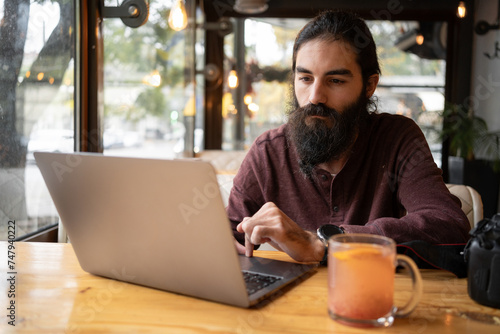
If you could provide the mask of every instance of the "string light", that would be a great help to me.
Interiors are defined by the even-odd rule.
[[[416,42],[418,45],[422,45],[424,42],[424,37],[420,32],[416,37]]]
[[[246,94],[244,97],[244,102],[247,106],[248,105],[252,103],[252,96],[250,94]]]
[[[150,86],[155,87],[159,87],[161,84],[161,76],[158,70],[154,70],[151,74],[146,75],[143,79],[143,83]]]
[[[228,77],[228,84],[229,88],[233,89],[237,87],[238,87],[238,79],[237,74],[235,70],[231,70]]]
[[[171,8],[168,20],[168,23],[171,28],[172,29],[176,31],[180,31],[186,28],[187,24],[187,16],[186,9],[184,4],[184,0],[175,0],[174,6]]]
[[[257,113],[259,111],[259,107],[255,102],[254,104],[253,102],[248,105],[248,109],[253,113]]]
[[[460,1],[458,6],[457,9],[457,15],[459,18],[463,18],[465,17],[467,13],[466,12],[466,8],[465,3],[464,1]]]

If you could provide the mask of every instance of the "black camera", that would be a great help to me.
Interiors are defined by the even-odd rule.
[[[474,229],[470,232],[471,238],[465,248],[464,254],[465,259],[468,263],[468,293],[471,298],[480,304],[496,308],[500,308],[500,214],[496,214],[490,219],[484,219],[480,221]]]

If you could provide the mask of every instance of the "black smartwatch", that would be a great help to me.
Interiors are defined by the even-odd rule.
[[[320,262],[320,265],[325,265],[327,264],[328,254],[328,239],[332,236],[338,234],[344,234],[345,230],[341,227],[331,224],[327,224],[320,226],[317,230],[317,234],[319,238],[324,244],[325,250],[323,258]]]

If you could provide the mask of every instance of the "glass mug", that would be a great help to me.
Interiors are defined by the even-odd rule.
[[[409,315],[419,302],[422,292],[422,283],[420,273],[414,262],[407,256],[396,254],[396,245],[393,239],[381,236],[366,234],[339,234],[333,236],[329,239],[328,270],[328,310],[331,318],[343,324],[359,327],[388,327],[392,325],[395,317],[404,317]],[[413,295],[403,308],[394,306],[393,300],[395,272],[396,266],[402,266],[408,270],[413,282]]]

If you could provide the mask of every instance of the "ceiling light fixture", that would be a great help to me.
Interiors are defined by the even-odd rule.
[[[236,0],[234,7],[233,7],[236,12],[243,14],[258,14],[263,12],[267,10],[269,6],[267,5],[268,0]]]

